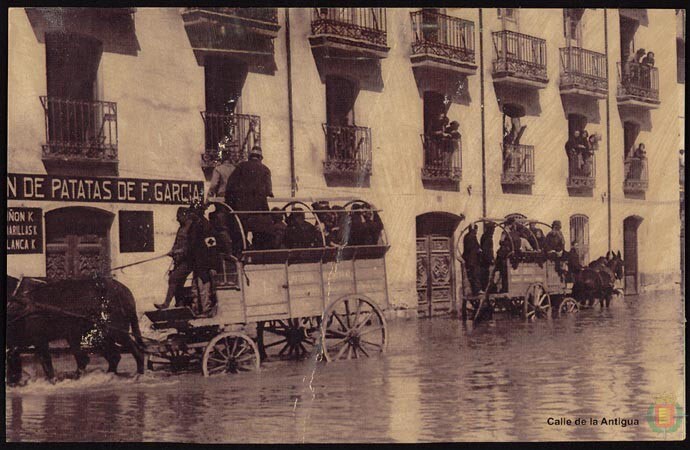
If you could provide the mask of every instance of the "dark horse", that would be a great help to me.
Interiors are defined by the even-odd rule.
[[[624,263],[619,250],[617,253],[607,252],[606,257],[601,257],[592,262],[575,276],[572,292],[574,298],[582,305],[586,304],[591,307],[596,299],[599,299],[600,306],[604,306],[609,307],[612,296],[621,292],[615,288],[615,281],[623,279]]]
[[[65,338],[77,362],[77,377],[83,373],[89,361],[88,355],[82,348],[82,340],[86,341],[101,352],[109,364],[108,372],[116,372],[120,357],[119,345],[130,351],[136,360],[138,373],[144,373],[144,355],[140,347],[143,343],[137,317],[134,297],[127,287],[115,280],[103,277],[63,280],[46,283],[36,279],[25,278],[21,280],[7,276],[7,370],[8,382],[12,384],[20,382],[22,376],[21,353],[33,345],[39,357],[46,377],[52,381],[55,375],[49,350],[49,342]],[[132,335],[128,334],[131,325]]]

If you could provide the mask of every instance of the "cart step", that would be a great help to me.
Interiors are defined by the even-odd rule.
[[[176,328],[180,325],[194,319],[195,315],[189,307],[176,307],[162,310],[148,311],[144,313],[153,324],[156,329],[170,328]]]

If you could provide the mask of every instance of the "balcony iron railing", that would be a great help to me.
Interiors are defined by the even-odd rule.
[[[596,173],[596,165],[594,152],[585,152],[569,156],[568,167],[569,169],[568,174],[567,187],[573,189],[592,189],[595,187]]]
[[[371,131],[369,128],[356,126],[339,126],[323,124],[323,128],[326,138],[326,159],[324,162],[324,172],[327,174],[348,175],[362,175],[366,176],[371,174],[372,164],[372,156]]]
[[[386,8],[313,8],[311,26],[313,35],[329,34],[386,47],[387,41],[386,14]]]
[[[43,146],[43,159],[52,159],[89,160],[98,161],[117,161],[118,132],[117,127],[117,106],[115,102],[75,100],[45,96],[40,97],[45,113],[46,142]]]
[[[430,54],[447,59],[474,64],[475,58],[474,33],[474,23],[469,21],[426,10],[411,12],[412,26],[414,37],[412,44],[412,55]]]
[[[247,159],[248,152],[255,145],[261,146],[261,122],[259,116],[242,114],[234,114],[210,112],[201,112],[205,127],[205,151],[202,157],[202,164],[206,167],[212,166],[220,162],[219,144],[221,144],[225,151],[229,152],[231,160],[235,163]]]
[[[607,72],[606,55],[577,47],[566,47],[560,49],[561,71],[560,86],[562,90],[572,88],[581,88],[589,91],[607,93]]]
[[[462,170],[462,149],[461,140],[447,137],[427,135],[421,134],[424,152],[424,165],[422,169],[422,179],[426,181],[448,181],[457,182],[461,180]]]
[[[648,179],[647,162],[646,158],[644,159],[633,157],[627,157],[624,163],[625,176],[624,185],[624,191],[627,193],[637,193],[646,191],[648,187]]]
[[[534,146],[530,145],[514,144],[502,144],[503,166],[502,179],[502,184],[513,185],[532,185],[534,182]]]
[[[546,67],[547,63],[546,46],[546,41],[543,39],[507,30],[492,32],[494,49],[496,57],[493,62],[493,73],[495,78],[506,74],[546,84],[548,80]]]
[[[617,63],[619,79],[618,92],[619,101],[622,98],[629,98],[648,103],[659,103],[659,83],[658,68],[649,66],[634,62],[630,62],[622,63]]]

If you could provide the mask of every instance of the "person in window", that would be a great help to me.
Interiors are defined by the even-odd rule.
[[[641,59],[639,68],[640,74],[640,81],[643,87],[651,88],[651,68],[654,67],[655,60],[654,59],[654,53],[650,51],[645,57]]]
[[[635,84],[639,83],[640,79],[640,66],[644,57],[646,53],[645,49],[641,48],[631,55],[630,58],[626,64],[627,71],[627,75],[626,77],[629,83]]]
[[[183,207],[178,208],[176,218],[179,225],[173,246],[168,255],[173,258],[173,268],[168,274],[168,287],[163,304],[153,303],[157,309],[168,309],[174,296],[176,302],[176,306],[181,306],[184,302],[184,284],[188,276],[192,271],[192,267],[190,259],[189,238],[189,231],[192,224],[189,208]]]
[[[286,230],[286,236],[285,241],[287,248],[304,248],[321,247],[321,238],[320,234],[315,226],[305,220],[305,216],[303,208],[295,207],[292,212]]]
[[[632,162],[630,172],[632,179],[637,180],[642,179],[643,169],[646,162],[646,152],[644,143],[640,143],[634,151],[632,155]]]
[[[591,177],[592,167],[592,160],[593,150],[590,137],[588,131],[583,129],[581,138],[582,142],[580,154],[581,154],[581,163],[580,170],[583,176],[587,177]]]
[[[443,162],[445,169],[450,167],[453,154],[457,154],[459,150],[461,135],[459,131],[459,122],[455,121],[451,121],[445,128],[444,133],[446,140],[443,150]]]
[[[649,67],[653,67],[655,63],[654,53],[650,51],[645,57],[640,60],[641,64]]]
[[[249,160],[241,162],[229,177],[226,198],[227,203],[236,211],[240,212],[251,211],[269,211],[267,197],[274,197],[272,190],[271,170],[262,163],[263,158],[260,146],[254,146],[249,153]],[[264,249],[271,248],[272,242],[271,228],[273,224],[268,214],[245,214],[240,216],[246,232],[251,232],[253,237],[253,249]]]
[[[481,247],[477,239],[477,225],[470,225],[469,231],[465,236],[463,240],[463,252],[462,257],[464,261],[472,295],[478,295],[482,289],[479,272],[480,270],[480,263]]]

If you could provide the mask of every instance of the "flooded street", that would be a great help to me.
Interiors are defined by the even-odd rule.
[[[664,435],[653,432],[645,417],[657,394],[671,393],[684,408],[684,313],[677,295],[666,294],[614,299],[609,310],[585,310],[572,317],[532,323],[499,317],[476,328],[454,319],[395,321],[390,324],[389,352],[378,358],[323,364],[310,360],[297,363],[282,361],[267,363],[259,373],[204,378],[198,374],[169,375],[164,372],[150,372],[138,379],[113,377],[102,372],[101,358],[95,356],[85,379],[62,381],[53,386],[41,380],[30,382],[28,386],[6,390],[6,434],[9,441],[170,441],[197,442],[368,442],[663,439]],[[548,418],[625,419],[632,425],[547,425]],[[132,357],[124,355],[120,370],[133,372]],[[55,367],[63,371],[74,370],[73,362],[66,359]],[[666,439],[682,439],[686,424]]]

